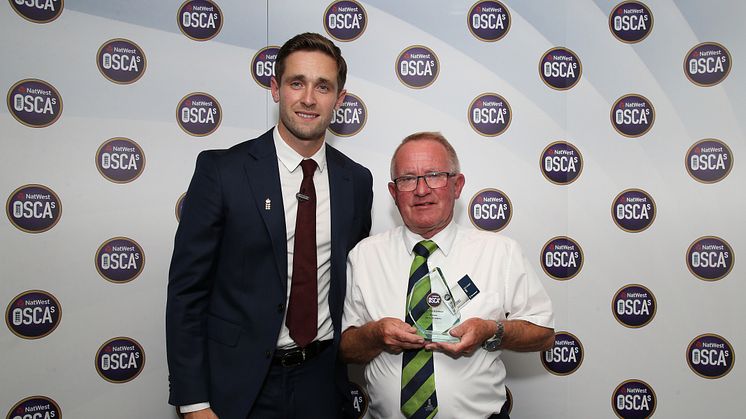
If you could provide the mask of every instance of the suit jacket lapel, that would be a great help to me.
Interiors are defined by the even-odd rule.
[[[244,166],[251,191],[251,195],[258,210],[261,215],[270,238],[282,288],[287,292],[287,243],[284,206],[279,176],[278,162],[272,134],[272,129],[258,138],[252,141],[247,160]]]
[[[352,224],[352,219],[354,211],[351,207],[353,200],[353,190],[352,175],[337,151],[326,144],[326,154],[329,173],[331,218],[331,279],[329,304],[332,313],[341,312],[342,295],[344,295],[345,277],[340,278],[337,272],[346,272],[345,266],[346,262],[347,237],[346,233]]]

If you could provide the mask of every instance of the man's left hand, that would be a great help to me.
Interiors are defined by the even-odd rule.
[[[452,329],[450,333],[452,336],[460,338],[460,342],[456,343],[434,342],[428,343],[425,347],[427,350],[440,351],[445,353],[452,357],[456,358],[470,355],[477,350],[480,349],[483,342],[495,334],[497,329],[497,323],[492,320],[486,320],[479,318],[470,318]]]

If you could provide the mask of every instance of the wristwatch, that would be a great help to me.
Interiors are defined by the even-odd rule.
[[[504,324],[500,321],[496,321],[497,325],[497,329],[495,334],[486,340],[482,344],[482,348],[490,352],[494,351],[500,348],[502,340],[504,333]]]

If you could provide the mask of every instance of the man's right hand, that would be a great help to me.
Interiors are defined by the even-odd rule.
[[[218,416],[209,408],[201,410],[184,414],[183,419],[218,419]]]
[[[425,339],[417,334],[417,330],[412,326],[399,319],[390,317],[378,320],[375,324],[375,332],[379,341],[383,346],[383,350],[396,354],[400,353],[406,349],[417,349],[422,348],[425,344]]]

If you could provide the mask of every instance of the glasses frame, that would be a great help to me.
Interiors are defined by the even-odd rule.
[[[423,179],[427,187],[431,189],[439,189],[445,187],[448,183],[448,179],[457,175],[456,172],[439,171],[435,172],[429,172],[422,175],[417,176],[413,175],[406,175],[395,178],[392,180],[398,192],[410,192],[416,190],[419,184],[419,180]],[[428,182],[428,176],[439,176],[442,175],[446,175],[446,182],[441,186],[435,187],[431,186]],[[410,179],[415,178],[414,188],[406,190],[403,190],[400,185],[400,181],[407,179]]]

